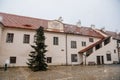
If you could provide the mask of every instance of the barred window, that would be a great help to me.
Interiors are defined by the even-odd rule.
[[[7,35],[6,42],[9,43],[13,43],[14,34],[12,33],[7,33]]]
[[[71,41],[71,48],[77,48],[77,44],[76,41]]]
[[[111,61],[111,54],[106,54],[107,58],[107,61]]]
[[[77,54],[71,54],[71,61],[73,62],[77,62]]]
[[[82,41],[82,46],[86,46],[86,42]]]
[[[52,63],[52,57],[47,57],[47,63]]]
[[[94,39],[93,38],[89,38],[89,42],[94,42]]]
[[[16,63],[16,57],[10,57],[10,63]]]
[[[30,41],[30,35],[26,34],[24,34],[23,43],[29,43]]]
[[[59,40],[58,37],[53,37],[53,45],[58,45]]]

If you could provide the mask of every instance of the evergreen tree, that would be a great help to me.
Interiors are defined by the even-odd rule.
[[[45,61],[46,57],[45,59],[45,53],[48,51],[45,49],[47,46],[45,44],[44,28],[40,26],[36,31],[35,40],[35,45],[31,45],[31,46],[34,50],[35,51],[31,51],[29,55],[29,56],[32,58],[27,60],[30,62],[27,63],[29,68],[34,71],[43,71],[47,70],[47,65]]]

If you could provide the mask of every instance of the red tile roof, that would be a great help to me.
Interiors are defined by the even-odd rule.
[[[89,27],[85,27],[81,26],[83,27],[77,27],[76,25],[72,25],[66,24],[63,26],[65,27],[65,31],[63,32],[69,33],[80,34],[81,35],[94,37],[101,38],[103,38],[103,36],[91,28]]]
[[[94,43],[91,45],[79,51],[78,53],[83,53],[94,47],[99,44],[100,44],[105,40],[109,38],[110,38],[110,36],[106,38],[104,38],[100,40],[95,43]]]
[[[120,40],[120,34],[119,34],[115,32],[109,31],[107,31],[103,32],[109,36],[111,36],[115,39],[116,39]]]
[[[27,17],[15,15],[3,13],[0,13],[0,15],[3,19],[2,24],[7,27],[21,28],[32,29],[36,29],[41,26],[45,27],[45,29],[48,25],[48,20],[33,18]]]
[[[2,23],[5,27],[19,28],[28,29],[36,29],[41,26],[45,28],[45,29],[48,28],[48,22],[51,20],[40,19],[28,17],[21,16],[10,14],[4,13],[0,13],[0,16],[3,18]],[[103,36],[95,31],[91,28],[87,27],[77,27],[76,25],[64,24],[63,22],[64,28],[64,33],[78,34],[81,35],[93,37],[102,38]],[[59,32],[59,30],[53,30],[53,32]]]

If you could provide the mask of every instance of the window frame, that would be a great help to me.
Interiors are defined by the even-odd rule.
[[[30,35],[28,34],[24,34],[23,41],[23,43],[28,44],[30,43]]]
[[[77,47],[77,41],[71,41],[71,48],[76,49]]]
[[[14,37],[14,33],[7,33],[6,42],[7,43],[13,43]]]
[[[111,61],[112,60],[111,55],[112,54],[106,54],[107,61]]]
[[[10,56],[10,64],[16,64],[16,58],[17,60],[16,56]]]
[[[82,41],[82,45],[83,47],[86,46],[86,42],[84,41]]]
[[[47,61],[46,59],[47,63],[52,63],[52,57],[47,57],[47,59],[46,57]]]
[[[93,38],[89,38],[89,42],[94,42],[94,39]]]
[[[53,45],[59,45],[59,38],[57,37],[53,37]]]
[[[78,55],[76,54],[71,54],[71,62],[78,62]]]

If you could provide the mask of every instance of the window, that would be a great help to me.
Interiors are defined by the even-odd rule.
[[[104,45],[107,45],[110,41],[110,37],[108,38],[104,41]]]
[[[107,61],[111,61],[111,54],[106,54],[107,58]]]
[[[82,46],[86,46],[86,42],[82,41]]]
[[[114,53],[116,53],[116,50],[114,50]]]
[[[9,43],[13,43],[14,34],[12,33],[7,33],[7,35],[6,42]]]
[[[77,54],[71,54],[71,61],[73,62],[77,62]]]
[[[89,49],[86,53],[86,56],[89,56],[92,52],[93,54],[93,48]]]
[[[89,42],[94,42],[94,39],[93,38],[89,38]]]
[[[102,47],[102,44],[97,44],[95,47],[96,51],[97,50]]]
[[[47,63],[52,63],[52,57],[47,57]]]
[[[35,34],[34,36],[34,42],[38,41],[37,40],[37,36]]]
[[[58,45],[58,40],[59,42],[58,38],[59,37],[53,37],[53,45]]]
[[[24,43],[29,43],[30,41],[30,35],[26,34],[24,34],[23,44]]]
[[[16,63],[16,57],[10,57],[10,63]]]
[[[71,48],[77,48],[76,41],[71,41]]]

